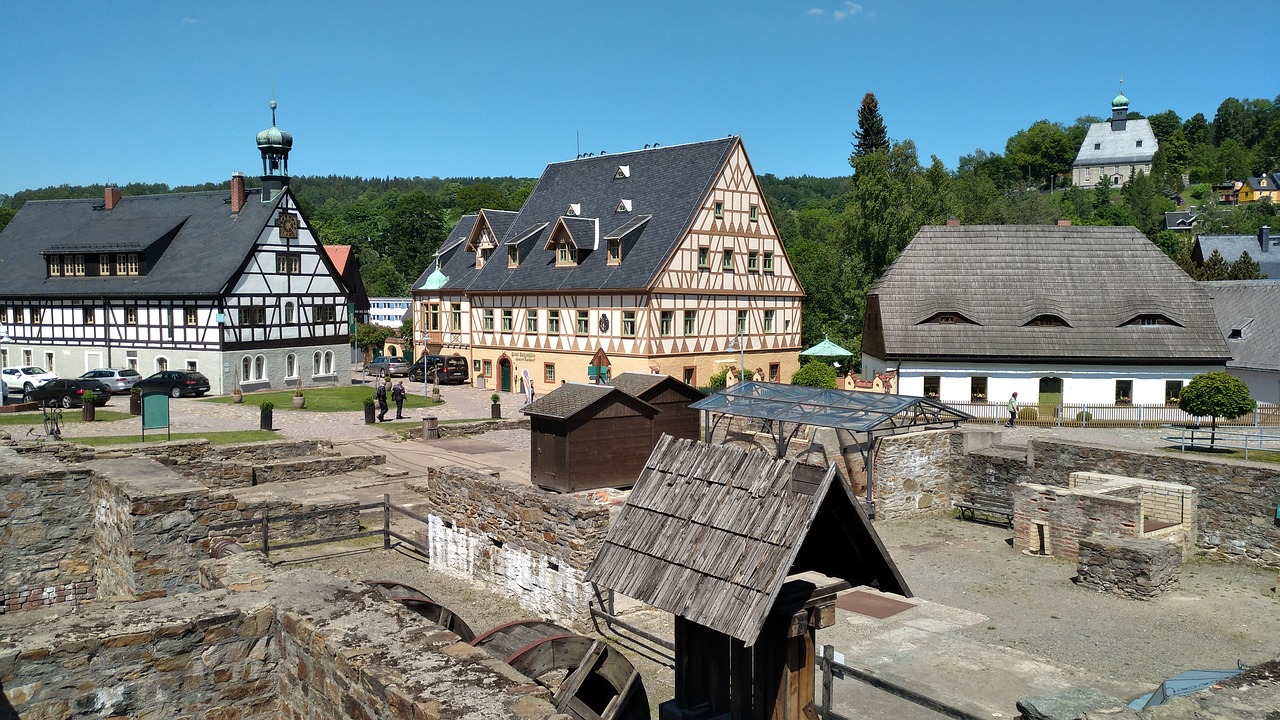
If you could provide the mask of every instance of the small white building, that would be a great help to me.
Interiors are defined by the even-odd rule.
[[[368,322],[378,325],[399,330],[402,325],[403,321],[410,318],[409,311],[412,304],[412,299],[408,297],[370,297],[369,304]]]
[[[1072,183],[1079,187],[1094,187],[1104,177],[1111,186],[1121,186],[1140,171],[1150,176],[1153,158],[1159,146],[1148,119],[1127,119],[1129,100],[1121,92],[1112,100],[1112,116],[1110,120],[1091,124],[1072,167]]]
[[[1005,402],[1015,390],[1023,404],[1165,404],[1176,401],[1183,386],[1199,373],[1223,369],[1232,356],[1217,325],[1207,292],[1133,227],[1011,226],[947,226],[923,227],[868,295],[862,344],[862,377],[891,369],[899,373],[898,393],[954,402]]]

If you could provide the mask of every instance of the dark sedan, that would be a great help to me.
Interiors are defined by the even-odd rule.
[[[134,387],[139,388],[143,394],[159,390],[165,392],[174,398],[185,396],[202,396],[210,391],[210,384],[208,378],[201,373],[189,371],[161,371],[137,382]]]
[[[24,402],[37,402],[43,405],[59,405],[64,408],[78,407],[83,405],[83,396],[91,390],[95,395],[91,402],[96,406],[106,405],[111,396],[111,390],[100,381],[89,379],[54,379],[24,393]]]

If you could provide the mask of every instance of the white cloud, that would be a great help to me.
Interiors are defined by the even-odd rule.
[[[833,11],[832,16],[834,20],[841,21],[853,15],[859,14],[863,11],[863,7],[857,3],[851,2],[845,2],[842,8]]]
[[[197,18],[187,17],[182,18],[182,24],[199,24],[203,22],[203,21]]]
[[[825,15],[825,9],[815,7],[811,8],[807,11],[807,15],[815,17],[819,17]]]

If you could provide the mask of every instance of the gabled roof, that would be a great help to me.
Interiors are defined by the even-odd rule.
[[[1278,190],[1275,179],[1269,175],[1264,175],[1259,177],[1249,177],[1244,182],[1250,189],[1256,192],[1274,192]]]
[[[692,404],[693,409],[735,416],[832,428],[857,433],[880,431],[901,431],[906,429],[949,425],[953,426],[973,416],[933,400],[915,396],[820,388],[774,383],[748,381],[734,384]]]
[[[1276,372],[1280,371],[1280,280],[1252,280],[1207,282],[1201,284],[1209,291],[1220,329],[1232,353],[1232,358],[1226,365],[1233,368]]]
[[[635,396],[613,386],[581,383],[566,383],[521,408],[521,412],[527,415],[545,417],[564,420],[579,414],[612,395],[616,401],[632,407],[642,414],[651,416],[659,413],[658,409],[652,406]]]
[[[709,141],[584,158],[549,164],[520,211],[499,241],[501,245],[545,223],[544,227],[522,241],[519,267],[509,268],[506,262],[490,262],[476,272],[474,254],[459,246],[442,261],[449,281],[443,291],[508,292],[619,290],[642,289],[653,283],[689,227],[739,140],[731,137]],[[600,237],[614,234],[641,215],[651,216],[647,222],[637,223],[626,235],[623,262],[610,266],[603,251],[580,257],[576,267],[555,266],[554,250],[545,246],[552,227],[563,218],[580,250],[591,248]],[[454,241],[463,227],[469,233],[475,217],[465,216],[445,243]],[[632,200],[632,212],[616,212],[621,199]],[[563,217],[570,204],[579,206],[577,217]],[[628,176],[617,177],[620,165],[628,166]],[[588,234],[585,222],[599,222]]]
[[[1010,226],[924,226],[870,292],[863,350],[879,358],[1068,360],[1086,362],[1223,363],[1230,357],[1211,309],[1207,292],[1138,231],[1130,227]],[[972,310],[965,317],[972,322],[951,324],[920,322],[935,313],[953,309],[958,297]],[[1178,324],[1148,326],[1125,325],[1141,315],[1162,314]],[[1044,327],[1026,324],[1037,314],[1059,315],[1068,325]]]
[[[1125,130],[1113,130],[1111,120],[1091,124],[1072,167],[1113,164],[1146,163],[1151,161],[1159,145],[1147,119],[1125,120]]]
[[[643,400],[652,399],[645,396],[663,387],[673,388],[692,399],[699,399],[706,396],[701,391],[669,375],[631,372],[626,372],[613,377],[610,382],[615,387],[633,396]]]
[[[824,468],[801,464],[794,458],[776,460],[766,453],[727,446],[714,446],[664,435],[654,450],[584,579],[753,645],[790,574],[813,570],[857,585],[875,585],[885,591],[909,595],[909,590],[835,465]]]
[[[1190,230],[1199,218],[1199,214],[1193,211],[1188,210],[1186,211],[1175,211],[1165,212],[1165,225],[1166,229],[1175,230]]]
[[[73,296],[217,295],[233,277],[255,244],[285,192],[269,203],[261,203],[259,191],[251,190],[239,214],[231,213],[229,190],[204,192],[122,197],[112,210],[102,209],[103,199],[37,200],[27,201],[0,234],[0,293],[6,296]],[[48,278],[43,252],[137,252],[171,236],[171,240],[145,275],[125,276]],[[55,250],[55,246],[76,249]]]
[[[354,256],[352,253],[352,246],[348,245],[323,245],[324,249],[328,255],[335,268],[340,275],[346,272],[347,264]]]
[[[1257,235],[1199,235],[1192,248],[1192,258],[1196,263],[1203,264],[1216,250],[1227,264],[1235,263],[1246,251],[1259,265],[1260,272],[1270,279],[1280,279],[1280,236],[1269,236],[1270,247],[1264,252],[1261,237]]]

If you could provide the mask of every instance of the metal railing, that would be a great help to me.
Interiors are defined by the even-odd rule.
[[[260,528],[260,549],[269,561],[271,551],[341,542],[355,539],[382,536],[384,549],[390,549],[393,538],[413,547],[424,554],[429,554],[428,547],[409,537],[396,532],[391,527],[391,513],[395,512],[425,524],[429,522],[428,518],[403,507],[391,504],[389,494],[384,494],[382,502],[332,508],[307,512],[272,515],[269,509],[264,509],[261,518],[211,525],[208,530],[211,538],[219,536],[223,531],[256,527]],[[307,540],[272,543],[270,539],[270,526],[272,522],[281,523],[304,519],[338,515],[377,509],[382,509],[382,528]]]
[[[1017,424],[1033,426],[1080,427],[1156,427],[1173,424],[1208,423],[1209,419],[1193,416],[1173,405],[1124,405],[1093,403],[1065,403],[1040,405],[1030,403],[1021,405]],[[946,401],[946,405],[973,415],[970,424],[1002,424],[1008,421],[1009,416],[1006,403],[993,402],[960,402]],[[1280,426],[1280,406],[1260,402],[1254,411],[1235,419],[1218,418],[1218,425],[1238,427]]]
[[[1216,428],[1209,426],[1190,424],[1181,425],[1172,424],[1161,426],[1171,431],[1161,438],[1179,446],[1180,451],[1185,453],[1187,448],[1223,448],[1243,450],[1244,458],[1249,459],[1249,450],[1280,451],[1280,434],[1269,434],[1261,432],[1250,432],[1232,429],[1225,429],[1220,425]]]

